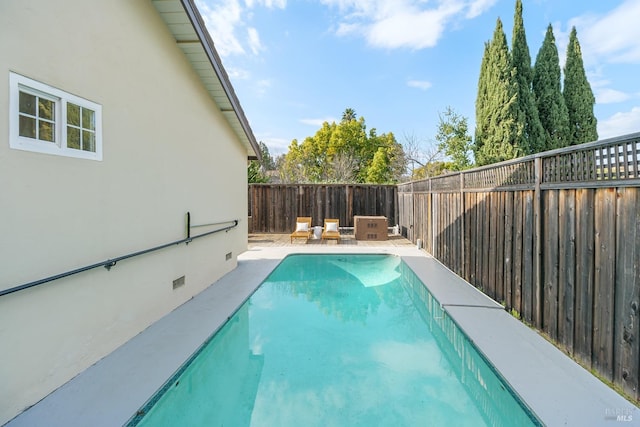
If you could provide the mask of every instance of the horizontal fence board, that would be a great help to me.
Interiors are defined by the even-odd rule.
[[[283,233],[292,232],[295,227],[296,218],[302,216],[311,216],[313,225],[322,225],[325,218],[335,218],[339,219],[341,227],[354,227],[353,219],[354,215],[375,216],[383,216],[387,218],[389,227],[398,224],[398,204],[397,187],[392,185],[369,185],[347,184],[343,185],[305,184],[298,185],[278,184],[253,184],[249,186],[250,226],[251,232],[260,233]]]

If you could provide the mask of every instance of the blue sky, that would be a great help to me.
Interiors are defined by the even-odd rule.
[[[400,143],[413,138],[427,150],[434,140],[440,114],[449,106],[468,119],[470,135],[474,132],[476,90],[484,44],[491,38],[498,18],[502,20],[507,38],[511,42],[515,0],[197,0],[197,4],[257,139],[267,144],[272,155],[284,153],[292,140],[314,135],[324,121],[339,121],[345,108],[352,108],[365,118],[368,130],[375,127],[378,133],[392,132]],[[534,63],[548,24],[553,25],[562,67],[570,28],[576,25],[588,79],[596,97],[595,111],[600,139],[640,131],[640,0],[523,0],[523,16],[530,54]]]

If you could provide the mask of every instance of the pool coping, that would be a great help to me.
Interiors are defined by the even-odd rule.
[[[620,414],[637,426],[640,421],[639,409],[611,389],[537,333],[510,315],[498,304],[457,276],[428,254],[414,247],[339,247],[333,246],[267,247],[255,246],[238,257],[238,267],[83,372],[7,423],[7,427],[43,425],[54,426],[84,425],[101,426],[124,425],[196,350],[216,330],[235,312],[285,256],[296,253],[380,253],[400,256],[424,283],[457,324],[536,415],[547,425],[610,425]]]

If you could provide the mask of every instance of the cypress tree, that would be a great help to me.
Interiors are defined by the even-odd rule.
[[[544,130],[545,142],[544,150],[546,150],[568,146],[569,121],[567,109],[561,90],[561,74],[558,53],[551,23],[547,29],[545,38],[536,58],[534,69],[532,84],[540,121]]]
[[[524,25],[522,15],[522,4],[521,0],[517,0],[514,19],[514,24],[512,40],[512,57],[513,67],[516,73],[516,81],[518,93],[517,103],[518,107],[517,119],[523,126],[524,131],[515,143],[523,154],[529,154],[543,151],[544,147],[544,132],[539,117],[532,90],[532,84],[533,72],[531,64],[531,59],[527,43]]]
[[[478,91],[475,105],[476,125],[474,139],[474,143],[472,147],[476,161],[477,162],[483,147],[485,138],[488,129],[489,121],[487,117],[488,94],[487,81],[487,68],[489,60],[489,53],[490,43],[485,41],[485,47],[481,65],[478,83]]]
[[[597,120],[594,114],[594,110],[595,99],[586,75],[584,68],[580,45],[577,38],[577,32],[575,27],[573,27],[570,36],[567,52],[566,63],[564,69],[564,78],[563,95],[568,112],[569,124],[569,144],[574,145],[598,140],[597,127]]]
[[[523,131],[523,125],[517,121],[517,86],[515,80],[515,74],[501,20],[498,18],[493,38],[488,47],[487,61],[483,65],[484,71],[481,71],[483,81],[479,83],[479,97],[486,93],[486,99],[478,100],[481,108],[479,119],[483,121],[477,124],[476,137],[480,137],[474,149],[477,165],[484,165],[515,158],[524,154],[515,144],[519,139]]]

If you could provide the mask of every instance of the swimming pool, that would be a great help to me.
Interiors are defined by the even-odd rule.
[[[237,312],[201,348],[131,420],[129,425],[276,425],[280,426],[295,425],[534,425],[538,423],[478,353],[411,270],[398,257],[385,255],[293,255],[286,258]]]

